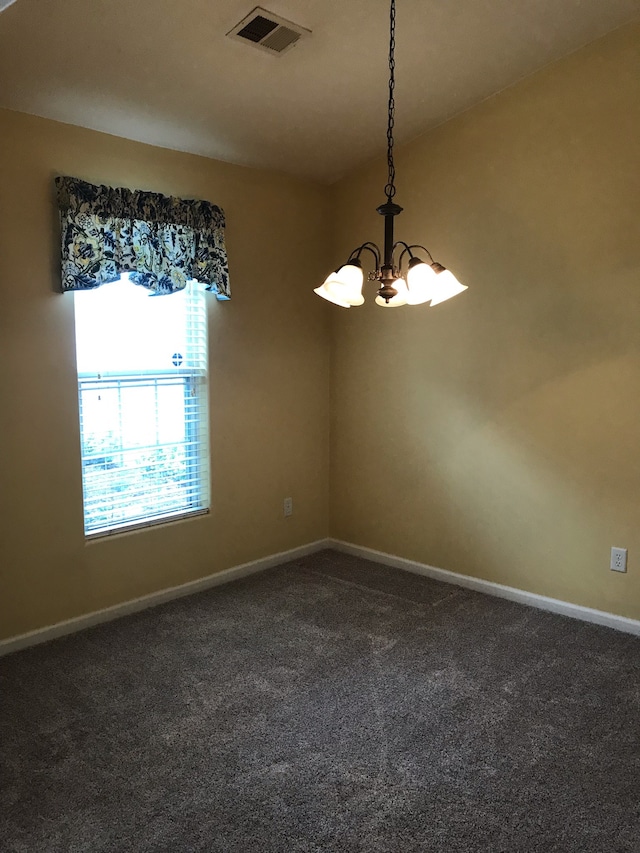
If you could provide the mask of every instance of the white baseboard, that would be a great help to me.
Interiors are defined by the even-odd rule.
[[[330,547],[329,540],[319,540],[284,552],[278,553],[230,568],[208,576],[134,599],[20,635],[0,641],[0,657],[66,635],[146,609],[220,585],[224,584]]]
[[[605,626],[640,637],[640,621],[555,599],[474,577],[463,575],[368,548],[329,538],[327,547],[379,563],[486,594],[506,599],[580,620]]]
[[[333,539],[323,539],[283,552],[278,553],[230,568],[203,578],[165,589],[78,617],[0,641],[0,657],[60,637],[189,595],[253,574],[292,560],[329,548],[437,580],[581,620],[605,626],[640,637],[640,621],[555,599],[481,579],[456,573],[361,546]]]

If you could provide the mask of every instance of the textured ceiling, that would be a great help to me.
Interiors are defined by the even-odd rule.
[[[0,13],[0,106],[31,113],[145,142],[243,164],[274,169],[329,182],[385,151],[388,0],[259,0],[268,10],[312,30],[312,35],[280,58],[226,38],[225,34],[258,3],[252,0],[17,0]],[[397,141],[408,140],[579,47],[640,16],[640,0],[397,0]]]

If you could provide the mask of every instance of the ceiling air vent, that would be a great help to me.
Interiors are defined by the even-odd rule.
[[[260,7],[256,7],[253,11],[235,26],[227,35],[235,40],[249,44],[273,55],[280,55],[293,48],[302,37],[310,34],[309,30],[280,17]]]

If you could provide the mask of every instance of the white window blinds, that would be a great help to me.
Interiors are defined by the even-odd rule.
[[[202,287],[191,281],[184,290],[169,295],[155,296],[123,277],[118,281],[93,290],[74,292],[85,529],[86,535],[99,535],[127,527],[140,526],[208,509],[209,499],[206,303]]]

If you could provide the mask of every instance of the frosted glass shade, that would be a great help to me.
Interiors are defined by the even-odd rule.
[[[408,304],[413,305],[421,304],[427,302],[433,298],[436,274],[431,265],[413,257],[410,263],[407,275],[408,291]]]
[[[440,272],[436,273],[433,288],[433,295],[431,299],[431,306],[438,304],[468,289],[465,285],[461,284],[453,274],[448,269],[444,269]]]
[[[345,303],[351,306],[358,306],[363,304],[362,288],[364,279],[362,268],[359,262],[345,264],[336,272],[330,274],[327,278],[322,286],[325,290],[339,301],[337,304]]]
[[[393,286],[399,292],[387,303],[382,297],[377,296],[375,300],[376,304],[387,308],[400,307],[407,304],[409,296],[406,283],[403,278],[399,278],[394,281]]]
[[[334,296],[331,292],[326,289],[326,283],[321,286],[314,289],[314,293],[332,303],[343,307],[347,308],[351,307],[350,304]]]

